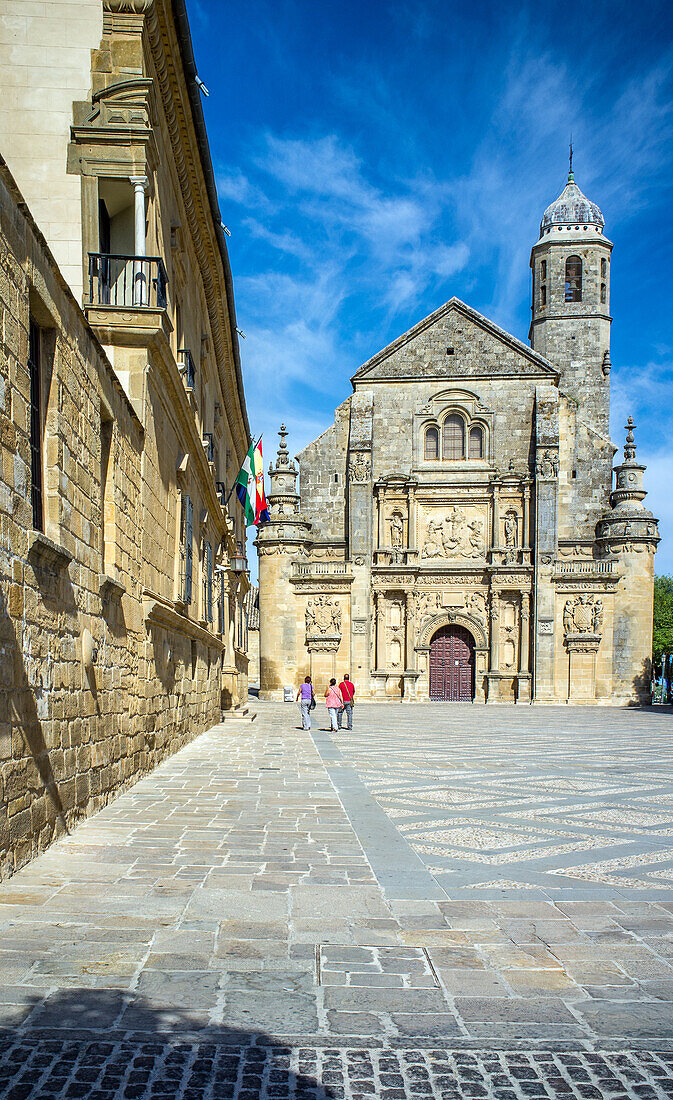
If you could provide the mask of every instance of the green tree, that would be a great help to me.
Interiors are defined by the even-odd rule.
[[[655,576],[654,585],[653,640],[653,659],[655,670],[660,672],[662,655],[673,653],[673,576],[667,575]]]

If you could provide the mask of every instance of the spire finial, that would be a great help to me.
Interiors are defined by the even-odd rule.
[[[634,430],[636,426],[631,415],[628,415],[627,422],[624,426],[627,433],[624,451],[625,461],[630,461],[635,459],[636,452],[636,448],[634,436]]]
[[[568,183],[574,183],[573,158],[573,148],[572,133],[570,134],[569,153],[569,166]]]
[[[278,433],[280,439],[279,448],[278,446],[277,466],[287,466],[289,463],[289,454],[286,442],[285,441],[288,434],[285,424],[283,422]]]

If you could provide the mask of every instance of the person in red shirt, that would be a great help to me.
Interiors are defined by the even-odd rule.
[[[344,674],[344,678],[339,687],[343,701],[343,708],[338,715],[338,727],[342,728],[344,713],[347,719],[347,726],[348,730],[352,730],[352,720],[355,690],[354,686],[348,674]]]

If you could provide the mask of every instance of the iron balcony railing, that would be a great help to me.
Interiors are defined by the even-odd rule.
[[[194,390],[195,386],[195,381],[196,369],[193,357],[190,350],[186,349],[178,349],[178,363],[180,372],[188,389]]]
[[[168,280],[163,260],[159,257],[116,255],[104,253],[89,253],[89,303],[94,306],[108,306],[128,308],[146,307],[164,309],[167,305],[166,289]]]

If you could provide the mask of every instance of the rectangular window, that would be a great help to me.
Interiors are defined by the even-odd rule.
[[[33,526],[38,531],[44,531],[43,492],[42,431],[41,398],[41,372],[40,368],[41,338],[41,329],[31,318],[29,325],[29,341],[28,364],[30,383],[30,440],[31,462],[31,487]]]
[[[604,279],[607,274],[607,262],[606,258],[601,258],[601,275]]]
[[[547,295],[547,290],[546,285],[542,285],[540,289],[540,304],[542,308],[546,307]]]
[[[204,617],[207,623],[213,622],[213,553],[211,544],[207,542],[204,549],[204,600],[203,604],[204,612]]]
[[[223,635],[226,629],[225,612],[225,599],[226,595],[225,578],[224,572],[220,572],[219,577],[220,577],[219,606],[218,613],[219,633]]]
[[[181,601],[186,604],[190,604],[192,600],[193,521],[193,504],[191,498],[186,494],[181,494],[180,545]]]
[[[547,273],[547,264],[546,260],[541,260],[541,279],[546,281]]]

